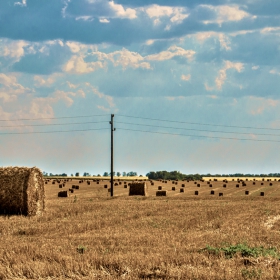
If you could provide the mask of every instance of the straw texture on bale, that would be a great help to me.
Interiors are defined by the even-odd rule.
[[[40,215],[45,208],[45,193],[44,186],[43,175],[40,169],[36,167],[29,168],[27,167],[0,167],[0,214],[21,214],[27,216],[31,216]]]
[[[138,195],[147,196],[147,188],[146,183],[138,182],[140,183],[134,183],[130,184],[129,192],[129,196]]]

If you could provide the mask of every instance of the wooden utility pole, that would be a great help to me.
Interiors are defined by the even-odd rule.
[[[114,163],[113,150],[114,147],[113,142],[113,135],[115,130],[113,122],[114,114],[111,114],[111,122],[110,120],[111,128],[111,197],[113,197],[113,190],[114,182],[113,178],[114,174],[114,170],[113,161]]]

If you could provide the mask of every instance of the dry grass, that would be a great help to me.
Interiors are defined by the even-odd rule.
[[[114,188],[116,197],[110,198],[108,190],[104,188],[105,180],[98,185],[94,182],[89,187],[86,182],[78,184],[82,187],[68,198],[57,198],[58,183],[46,185],[46,212],[43,216],[29,218],[22,216],[0,216],[0,279],[153,279],[280,279],[279,251],[280,229],[279,215],[280,190],[278,182],[270,186],[266,181],[263,186],[249,182],[246,187],[235,188],[236,182],[229,182],[225,190],[222,182],[212,182],[215,195],[210,195],[210,189],[206,182],[201,184],[198,197],[193,194],[197,187],[191,182],[185,184],[185,192],[169,191],[167,197],[156,197],[157,188],[160,182],[155,182],[153,187],[148,182],[149,197],[128,197],[128,190],[119,185]],[[239,250],[230,257],[224,250],[236,250],[236,248],[245,248],[246,255]],[[262,250],[268,254],[248,255],[249,250]],[[66,189],[79,182],[74,181],[66,183]],[[267,192],[265,197],[258,196],[261,190]],[[219,190],[224,192],[224,197],[218,197]],[[245,189],[250,190],[250,195],[245,197]],[[171,189],[172,183],[168,182],[166,188]]]

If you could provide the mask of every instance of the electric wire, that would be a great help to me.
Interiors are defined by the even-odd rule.
[[[2,128],[19,127],[26,127],[43,126],[48,126],[65,125],[72,125],[85,124],[102,123],[106,123],[109,121],[97,121],[95,122],[85,122],[71,123],[67,123],[51,124],[38,124],[22,125],[16,125],[4,126],[0,126]]]
[[[100,114],[98,115],[93,115],[81,116],[65,117],[49,118],[40,118],[26,119],[20,118],[18,119],[4,120],[3,119],[1,120],[0,121],[26,121],[43,120],[49,120],[53,119],[51,120],[60,119],[69,119],[78,118],[95,117],[100,117],[107,116],[108,118],[109,114]]]
[[[164,126],[155,125],[141,124],[135,123],[123,122],[115,121],[115,123],[132,125],[141,126],[153,127],[160,128],[172,129],[181,130],[196,131],[203,132],[220,133],[232,134],[245,135],[253,135],[251,134],[262,136],[280,136],[280,134],[275,134],[257,133],[250,133],[242,132],[226,131],[222,131],[206,130],[187,128],[170,127]]]
[[[279,131],[280,129],[274,128],[255,127],[253,127],[247,126],[249,127],[243,126],[224,125],[213,124],[205,123],[188,122],[184,121],[177,121],[161,119],[149,118],[139,117],[126,115],[118,114],[116,116],[131,118],[142,119],[147,120],[158,121],[174,123],[188,124],[195,125],[211,126],[222,127],[237,128],[248,129],[267,130],[277,130]]]
[[[83,132],[88,131],[105,130],[109,130],[109,126],[108,128],[89,129],[70,130],[58,131],[45,131],[35,132],[37,131],[33,132],[12,132],[4,133],[0,133],[0,135],[6,135],[23,134],[40,134],[55,133],[72,132]]]
[[[134,131],[141,132],[157,134],[170,135],[178,136],[193,137],[206,138],[217,139],[234,140],[254,141],[257,142],[275,142],[280,143],[280,141],[275,140],[259,139],[238,138],[222,137],[209,136],[201,135],[196,135],[178,134],[174,133],[162,132],[148,131],[131,129],[119,128],[115,128],[118,130]]]

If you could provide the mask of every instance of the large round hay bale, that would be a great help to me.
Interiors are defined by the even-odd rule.
[[[129,196],[138,195],[147,196],[147,187],[145,181],[144,183],[140,182],[142,183],[138,182],[140,183],[131,183],[130,185],[129,192]]]
[[[0,214],[20,214],[28,216],[40,215],[45,208],[45,194],[43,176],[41,170],[36,167],[29,168],[27,167],[0,167]]]

